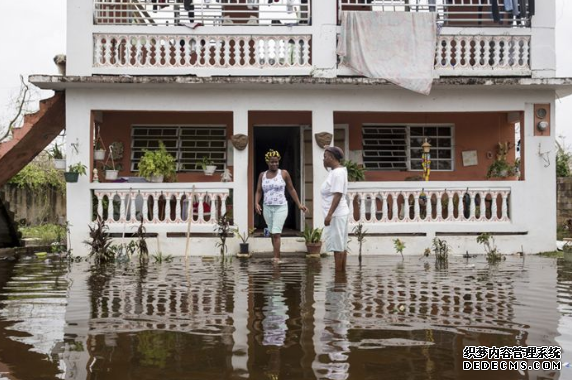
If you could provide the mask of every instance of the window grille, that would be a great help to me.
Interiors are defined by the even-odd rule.
[[[431,145],[431,170],[451,171],[454,167],[454,132],[452,126],[370,126],[363,125],[362,130],[363,162],[366,170],[422,170],[422,150],[421,146],[426,138]]]
[[[158,149],[160,140],[164,143],[168,152],[176,158],[178,172],[191,172],[202,171],[201,166],[196,166],[205,156],[214,162],[218,170],[223,170],[226,165],[227,140],[226,133],[226,126],[209,126],[205,125],[187,126],[150,126],[138,125],[132,127],[131,160],[131,170],[136,172],[138,163],[144,154],[144,150],[151,150]]]

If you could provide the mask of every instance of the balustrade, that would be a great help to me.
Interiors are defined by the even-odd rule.
[[[412,222],[419,223],[442,222],[509,222],[510,218],[509,203],[510,189],[481,189],[477,188],[457,189],[446,189],[409,189],[405,190],[389,189],[352,189],[348,193],[350,212],[350,223],[405,223]]]

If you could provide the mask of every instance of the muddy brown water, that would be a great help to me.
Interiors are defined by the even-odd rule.
[[[16,264],[0,262],[0,379],[214,379],[563,379],[572,378],[572,369],[566,363],[572,361],[572,264],[560,260],[530,256],[524,258],[510,257],[499,265],[490,266],[481,258],[469,259],[453,258],[446,269],[437,269],[430,260],[381,256],[364,258],[361,267],[355,257],[350,257],[346,275],[334,274],[332,259],[285,259],[277,266],[267,259],[231,260],[180,259],[168,264],[140,266],[135,263],[119,264],[96,270],[87,263],[66,264],[55,260],[23,260]],[[562,370],[488,371],[463,371],[463,348],[467,346],[558,346],[563,347]]]

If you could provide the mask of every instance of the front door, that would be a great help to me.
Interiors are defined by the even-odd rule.
[[[255,194],[258,178],[260,173],[268,169],[264,156],[269,149],[277,150],[281,154],[280,169],[287,170],[290,174],[295,188],[299,197],[301,197],[301,177],[300,126],[254,126],[253,146],[254,152],[254,194]],[[300,219],[300,213],[286,190],[286,197],[288,201],[288,215],[284,227],[284,232],[292,231],[300,231],[301,222]],[[257,229],[266,227],[263,217],[255,214],[254,221],[254,225]]]

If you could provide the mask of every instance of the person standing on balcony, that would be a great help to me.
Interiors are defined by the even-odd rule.
[[[281,235],[284,224],[288,214],[288,207],[285,195],[286,188],[299,209],[306,213],[307,209],[300,201],[293,185],[291,177],[287,171],[279,169],[280,156],[279,152],[271,149],[265,154],[265,160],[268,166],[268,170],[260,173],[255,198],[255,210],[259,215],[263,213],[264,218],[271,236],[274,256],[274,260],[278,262],[280,258]],[[264,195],[263,208],[259,205],[263,194]]]
[[[346,168],[341,164],[345,154],[341,148],[334,146],[326,146],[323,159],[323,163],[325,168],[330,170],[326,181],[322,184],[321,191],[325,230],[324,229],[326,248],[326,252],[334,252],[335,262],[335,270],[341,272],[345,271],[346,264],[348,233],[348,223],[349,209],[346,198],[348,185],[348,177]]]

